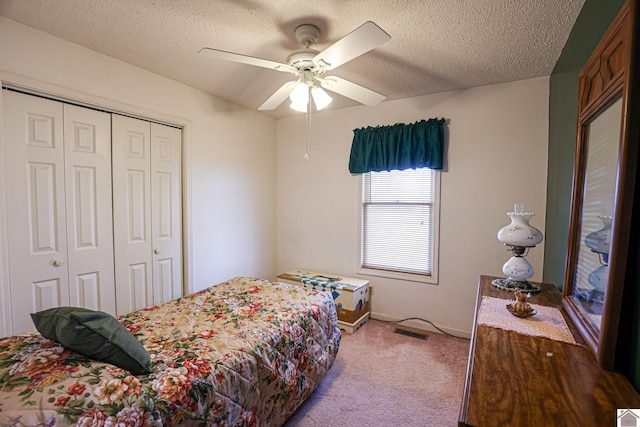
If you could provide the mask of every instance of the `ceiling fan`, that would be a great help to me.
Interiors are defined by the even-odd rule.
[[[291,108],[305,112],[310,108],[309,98],[312,97],[318,110],[325,107],[332,100],[321,88],[337,93],[366,105],[373,106],[384,100],[385,96],[362,86],[336,76],[324,76],[325,71],[330,71],[347,62],[387,42],[391,37],[373,22],[368,21],[321,52],[310,47],[317,41],[320,34],[319,28],[310,24],[302,24],[294,30],[294,35],[304,48],[289,54],[286,63],[282,63],[206,47],[198,52],[213,58],[247,64],[293,74],[297,79],[284,84],[257,109],[262,110],[272,110],[276,108],[289,97],[292,101]],[[316,81],[321,87],[317,86]]]

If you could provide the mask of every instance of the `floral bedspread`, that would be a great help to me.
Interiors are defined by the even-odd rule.
[[[33,332],[0,339],[0,426],[159,426],[164,425],[225,426],[280,426],[295,411],[317,386],[331,366],[339,348],[340,336],[334,304],[330,294],[286,284],[251,278],[235,278],[229,281],[167,303],[128,314],[118,318],[142,343],[149,353],[153,364],[153,374],[136,376],[112,365],[91,360]]]

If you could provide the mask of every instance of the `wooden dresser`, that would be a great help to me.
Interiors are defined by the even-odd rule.
[[[493,287],[490,282],[495,277],[481,276],[480,281],[464,391],[458,426],[598,426],[616,426],[617,409],[640,408],[640,396],[623,375],[614,372],[602,370],[582,342],[573,325],[567,320],[568,325],[579,345],[570,344],[545,338],[526,335],[511,331],[478,324],[478,312],[483,296],[513,300],[513,293]],[[531,294],[530,303],[561,308],[562,295],[553,285],[539,284],[542,290],[539,294]]]

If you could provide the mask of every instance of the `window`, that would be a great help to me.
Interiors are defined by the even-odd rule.
[[[433,283],[437,282],[437,264],[439,196],[439,174],[431,169],[424,168],[385,172],[370,172],[362,175],[362,194],[360,258],[361,262],[359,273],[372,275]]]

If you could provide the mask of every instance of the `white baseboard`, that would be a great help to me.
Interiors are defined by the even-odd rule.
[[[470,339],[471,335],[471,331],[467,331],[435,325],[441,330],[436,329],[434,326],[427,322],[418,320],[408,320],[400,322],[403,319],[378,313],[372,312],[370,314],[370,318],[376,320],[391,322],[399,326],[406,326],[431,332],[440,333],[444,332],[459,338]]]

